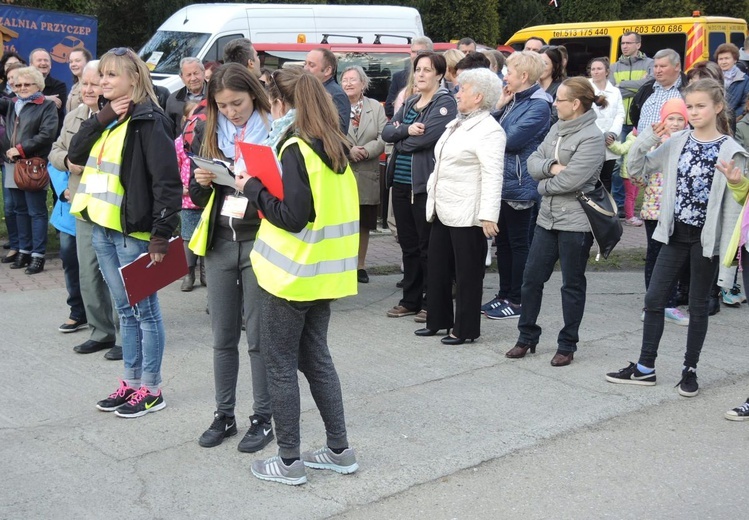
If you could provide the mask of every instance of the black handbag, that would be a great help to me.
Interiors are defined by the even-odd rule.
[[[599,180],[593,191],[586,193],[578,190],[576,197],[586,214],[590,227],[599,249],[596,258],[597,262],[602,254],[605,260],[620,240],[623,232],[623,228],[618,215],[618,209],[613,197]]]

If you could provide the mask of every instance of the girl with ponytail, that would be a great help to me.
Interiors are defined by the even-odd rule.
[[[261,289],[260,349],[266,364],[279,455],[269,459],[255,461],[250,469],[257,478],[292,485],[304,484],[307,480],[305,468],[328,469],[345,474],[358,470],[355,453],[348,443],[340,384],[327,344],[331,300],[357,293],[359,200],[356,182],[346,157],[346,139],[340,131],[338,113],[319,80],[300,68],[275,70],[267,83],[274,123],[266,143],[275,150],[282,169],[283,199],[273,196],[257,178],[249,178],[245,172],[238,172],[236,186],[264,215],[250,259]],[[321,449],[300,453],[300,401],[297,370],[305,375],[325,425],[327,443]]]

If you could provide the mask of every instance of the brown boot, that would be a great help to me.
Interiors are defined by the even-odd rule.
[[[207,287],[206,277],[205,272],[205,259],[204,257],[200,257],[198,261],[199,261],[199,280],[201,285],[205,287]]]
[[[195,279],[195,267],[190,267],[187,275],[183,278],[180,290],[183,292],[189,292],[193,290]]]

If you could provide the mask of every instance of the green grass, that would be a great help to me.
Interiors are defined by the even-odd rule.
[[[50,225],[48,228],[48,232],[47,253],[54,253],[59,251],[59,239],[56,230]],[[2,196],[0,196],[0,242],[5,243],[8,237],[7,228],[5,220],[4,207],[5,202]],[[53,207],[51,189],[48,192],[47,204],[50,215]]]

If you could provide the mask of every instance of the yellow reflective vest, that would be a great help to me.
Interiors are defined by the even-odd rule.
[[[77,217],[83,218],[106,228],[122,232],[121,209],[125,193],[120,178],[124,145],[130,118],[111,129],[105,130],[92,148],[83,172],[80,184],[71,204],[71,214]],[[141,240],[150,240],[150,232],[135,232],[128,235]]]
[[[259,285],[268,292],[280,298],[292,301],[307,301],[338,298],[357,294],[357,276],[359,233],[359,206],[357,186],[350,164],[343,174],[338,174],[328,167],[306,142],[294,136],[285,142],[279,153],[279,160],[288,145],[296,143],[300,148],[308,174],[316,218],[298,233],[292,233],[275,226],[266,218],[261,223],[250,258]]]

